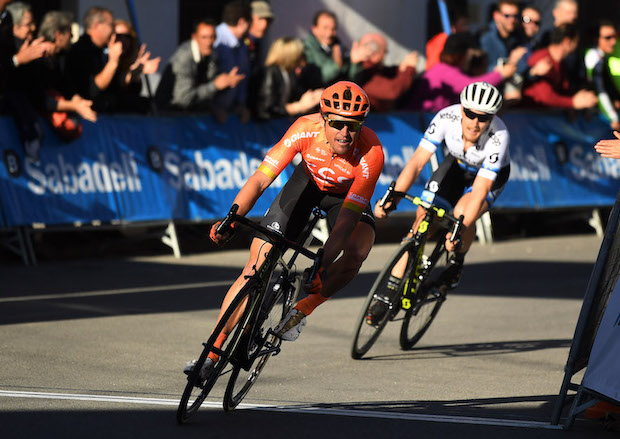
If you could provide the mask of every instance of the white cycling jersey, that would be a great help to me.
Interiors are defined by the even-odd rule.
[[[500,169],[510,164],[509,145],[509,133],[504,123],[499,117],[495,116],[485,132],[480,136],[479,140],[465,151],[463,137],[461,121],[461,104],[456,104],[445,108],[437,113],[427,128],[419,145],[433,153],[444,141],[449,153],[455,157],[461,167],[480,176],[494,181]]]

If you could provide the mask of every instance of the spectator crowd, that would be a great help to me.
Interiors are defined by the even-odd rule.
[[[486,81],[500,88],[509,107],[547,107],[580,110],[598,107],[614,131],[620,128],[620,80],[609,66],[618,57],[617,30],[614,22],[602,19],[590,37],[580,34],[576,25],[579,15],[577,0],[555,0],[552,23],[542,23],[542,13],[535,5],[511,0],[498,0],[486,28],[474,33],[469,28],[467,12],[458,8],[450,13],[451,28],[449,35],[443,32],[430,38],[423,55],[413,50],[396,65],[385,65],[388,43],[385,36],[378,32],[367,33],[347,49],[338,38],[338,18],[333,12],[319,9],[308,23],[309,31],[305,39],[275,35],[270,47],[265,47],[265,36],[275,16],[268,0],[233,0],[225,4],[220,21],[202,17],[194,22],[190,39],[182,43],[164,65],[139,40],[130,22],[115,18],[112,11],[104,7],[91,7],[82,19],[83,34],[72,44],[73,16],[63,11],[48,11],[37,25],[30,6],[22,1],[0,0],[0,112],[13,114],[27,154],[36,161],[42,136],[41,120],[47,120],[62,139],[69,140],[79,137],[84,121],[95,122],[99,113],[209,112],[221,123],[234,114],[243,122],[306,114],[317,109],[322,89],[341,79],[354,80],[367,91],[373,111],[413,110],[434,112],[458,101],[459,92],[471,82]],[[159,71],[162,79],[150,95],[143,93],[145,76]]]

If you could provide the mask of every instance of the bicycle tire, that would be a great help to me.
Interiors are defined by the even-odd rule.
[[[414,260],[418,250],[417,244],[412,240],[401,245],[395,252],[384,267],[376,279],[368,294],[358,318],[356,322],[351,350],[351,357],[354,359],[360,359],[366,354],[376,341],[389,320],[394,318],[400,309],[400,305],[399,300],[403,290],[404,285],[401,285],[391,296],[387,297],[389,304],[389,308],[382,319],[374,325],[367,323],[367,317],[371,311],[371,309],[378,301],[378,297],[388,290],[387,284],[393,268],[405,254],[409,255],[407,267],[403,279],[408,279],[414,264],[410,262]]]
[[[249,313],[246,306],[241,317],[220,349],[222,353],[205,383],[201,382],[198,372],[202,367],[217,338],[233,315],[243,304],[248,298],[250,291],[245,285],[233,300],[219,321],[207,342],[203,343],[204,348],[194,367],[193,371],[187,376],[187,382],[178,407],[176,417],[179,424],[185,423],[199,408],[210,392],[220,376],[230,372],[226,367],[229,363],[230,358],[237,346],[238,341],[249,317]]]
[[[285,288],[280,287],[277,291],[270,285],[267,291],[263,306],[264,316],[259,315],[259,320],[255,322],[257,331],[252,331],[253,337],[257,342],[258,349],[279,347],[283,340],[268,332],[275,327],[289,311],[294,303],[301,287],[300,279],[297,275],[293,283],[285,282]],[[223,403],[224,410],[231,411],[236,408],[256,382],[273,352],[256,356],[247,370],[241,365],[236,365],[233,369],[226,388]]]
[[[443,246],[444,238],[440,238],[429,259],[431,265],[418,286],[414,296],[414,301],[412,306],[406,313],[403,320],[399,340],[400,345],[402,350],[410,350],[424,335],[437,315],[445,299],[445,292],[438,289],[437,282],[438,278],[445,268],[447,261],[448,255]]]

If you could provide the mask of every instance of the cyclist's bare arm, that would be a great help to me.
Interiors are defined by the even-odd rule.
[[[395,191],[403,192],[407,192],[413,184],[420,174],[422,170],[433,154],[434,153],[420,146],[418,146],[413,155],[399,175],[395,185]],[[376,204],[374,211],[376,218],[384,218],[388,214],[383,208]],[[389,207],[389,203],[388,205],[385,207]]]
[[[256,202],[267,188],[269,187],[273,180],[273,179],[262,172],[256,171],[248,180],[240,190],[233,203],[238,205],[239,207],[237,214],[244,216],[250,211]]]
[[[256,171],[247,181],[238,193],[234,200],[233,204],[237,204],[239,207],[237,211],[237,214],[244,216],[250,211],[256,202],[273,181],[274,180],[262,172]],[[211,234],[213,241],[219,244],[226,241],[226,237],[215,233],[215,230],[219,224],[219,222],[213,225]]]
[[[413,155],[397,179],[395,186],[395,191],[403,192],[407,192],[419,176],[422,170],[433,154],[433,153],[423,147],[418,146]]]

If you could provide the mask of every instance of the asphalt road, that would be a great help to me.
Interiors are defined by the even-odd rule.
[[[351,360],[349,353],[354,323],[369,287],[396,245],[376,245],[358,277],[337,296],[315,311],[298,342],[286,344],[282,353],[272,359],[240,409],[226,414],[220,406],[224,388],[218,386],[189,424],[177,427],[174,413],[186,380],[181,370],[186,361],[196,357],[213,324],[227,284],[236,277],[246,255],[244,251],[221,251],[175,259],[170,256],[78,259],[42,263],[35,268],[6,263],[0,266],[0,438],[31,437],[282,437],[299,438],[364,437],[590,438],[618,437],[590,421],[578,420],[570,433],[549,425],[586,285],[601,242],[594,234],[505,241],[489,246],[475,245],[468,257],[461,287],[449,296],[434,324],[416,348],[406,352],[398,349],[398,323],[391,323],[364,360]]]

